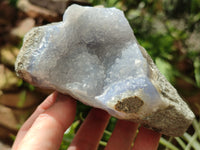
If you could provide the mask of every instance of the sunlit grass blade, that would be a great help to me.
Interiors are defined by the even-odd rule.
[[[200,139],[200,122],[198,122],[195,118],[192,124],[193,126],[193,127],[198,134],[198,138]]]
[[[191,148],[192,147],[196,150],[200,150],[200,145],[196,138],[197,138],[197,133],[195,132],[196,133],[192,136],[187,133],[184,133],[183,138],[183,139],[187,141],[188,143],[187,147],[190,147],[191,144]]]
[[[195,134],[194,134],[189,142],[186,147],[185,150],[190,150],[192,148],[190,147],[194,147],[196,146],[192,144],[197,140],[197,137],[198,135],[196,131]],[[199,149],[198,148],[198,150],[199,150]]]
[[[174,145],[162,137],[161,137],[159,142],[162,146],[163,145],[171,150],[179,150],[179,148],[178,148]]]
[[[104,130],[104,133],[110,136],[111,136],[112,132],[108,131],[109,130]]]
[[[186,145],[183,140],[179,137],[175,137],[176,140],[180,146],[184,149],[186,148]]]
[[[100,141],[99,144],[99,145],[104,146],[108,145],[106,144],[108,143],[104,141]]]

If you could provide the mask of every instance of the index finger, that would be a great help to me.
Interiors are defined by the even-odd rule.
[[[157,132],[151,130],[143,127],[140,127],[139,132],[135,140],[134,145],[132,150],[157,150],[157,148],[159,144],[159,140],[161,136],[161,134]]]
[[[54,99],[53,105],[45,110],[38,114],[37,115],[35,119],[31,119],[26,123],[25,124],[25,129],[28,129],[24,136],[20,138],[14,147],[13,145],[13,149],[21,149],[19,150],[26,149],[30,149],[28,150],[35,149],[33,150],[39,149],[43,149],[47,150],[58,149],[62,140],[63,135],[66,129],[70,126],[74,119],[76,111],[76,105],[75,101],[71,98],[70,97],[59,94],[56,97],[56,102]],[[29,130],[27,125],[27,123],[28,125],[29,124],[30,126]],[[31,126],[30,124],[33,120],[33,124]]]

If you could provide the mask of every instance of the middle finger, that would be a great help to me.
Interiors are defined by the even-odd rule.
[[[97,149],[100,140],[106,127],[109,120],[110,116],[108,113],[104,111],[99,109],[93,108],[89,113],[85,120],[81,126],[76,134],[76,135],[68,149],[69,150],[93,150]]]
[[[138,123],[134,123],[129,121],[122,120],[118,120],[115,127],[113,132],[111,136],[105,149],[106,150],[113,150],[111,149],[118,150],[127,150],[131,148],[131,145],[136,134],[137,129],[139,124]]]

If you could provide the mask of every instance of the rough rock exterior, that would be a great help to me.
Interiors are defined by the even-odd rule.
[[[91,106],[100,108],[105,110],[114,116],[120,119],[124,119],[138,122],[143,124],[147,127],[157,131],[166,135],[179,136],[183,134],[191,123],[194,117],[194,115],[185,102],[181,98],[173,87],[159,71],[146,51],[137,43],[132,30],[122,11],[115,8],[106,8],[84,7],[76,5],[71,5],[65,12],[62,22],[49,24],[49,25],[38,27],[33,29],[25,36],[23,44],[15,65],[17,75],[27,81],[39,87],[54,89],[64,94],[68,94],[86,104]]]

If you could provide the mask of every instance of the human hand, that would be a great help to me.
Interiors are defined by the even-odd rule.
[[[18,133],[15,141],[11,150],[58,150],[60,146],[64,132],[72,123],[74,119],[76,111],[76,101],[70,97],[54,92],[40,105],[39,105],[35,111],[31,116],[24,124],[21,128]],[[102,136],[110,117],[108,113],[104,111],[99,109],[93,108],[88,115],[76,134],[76,135],[68,149],[69,150],[94,150],[98,148],[99,142]],[[105,149],[108,150],[127,150],[131,149],[131,145],[136,135],[138,124],[128,121],[118,120],[114,130],[111,136]],[[132,150],[157,150],[158,142],[160,138],[160,134],[150,130],[141,127],[138,133],[133,146]]]

